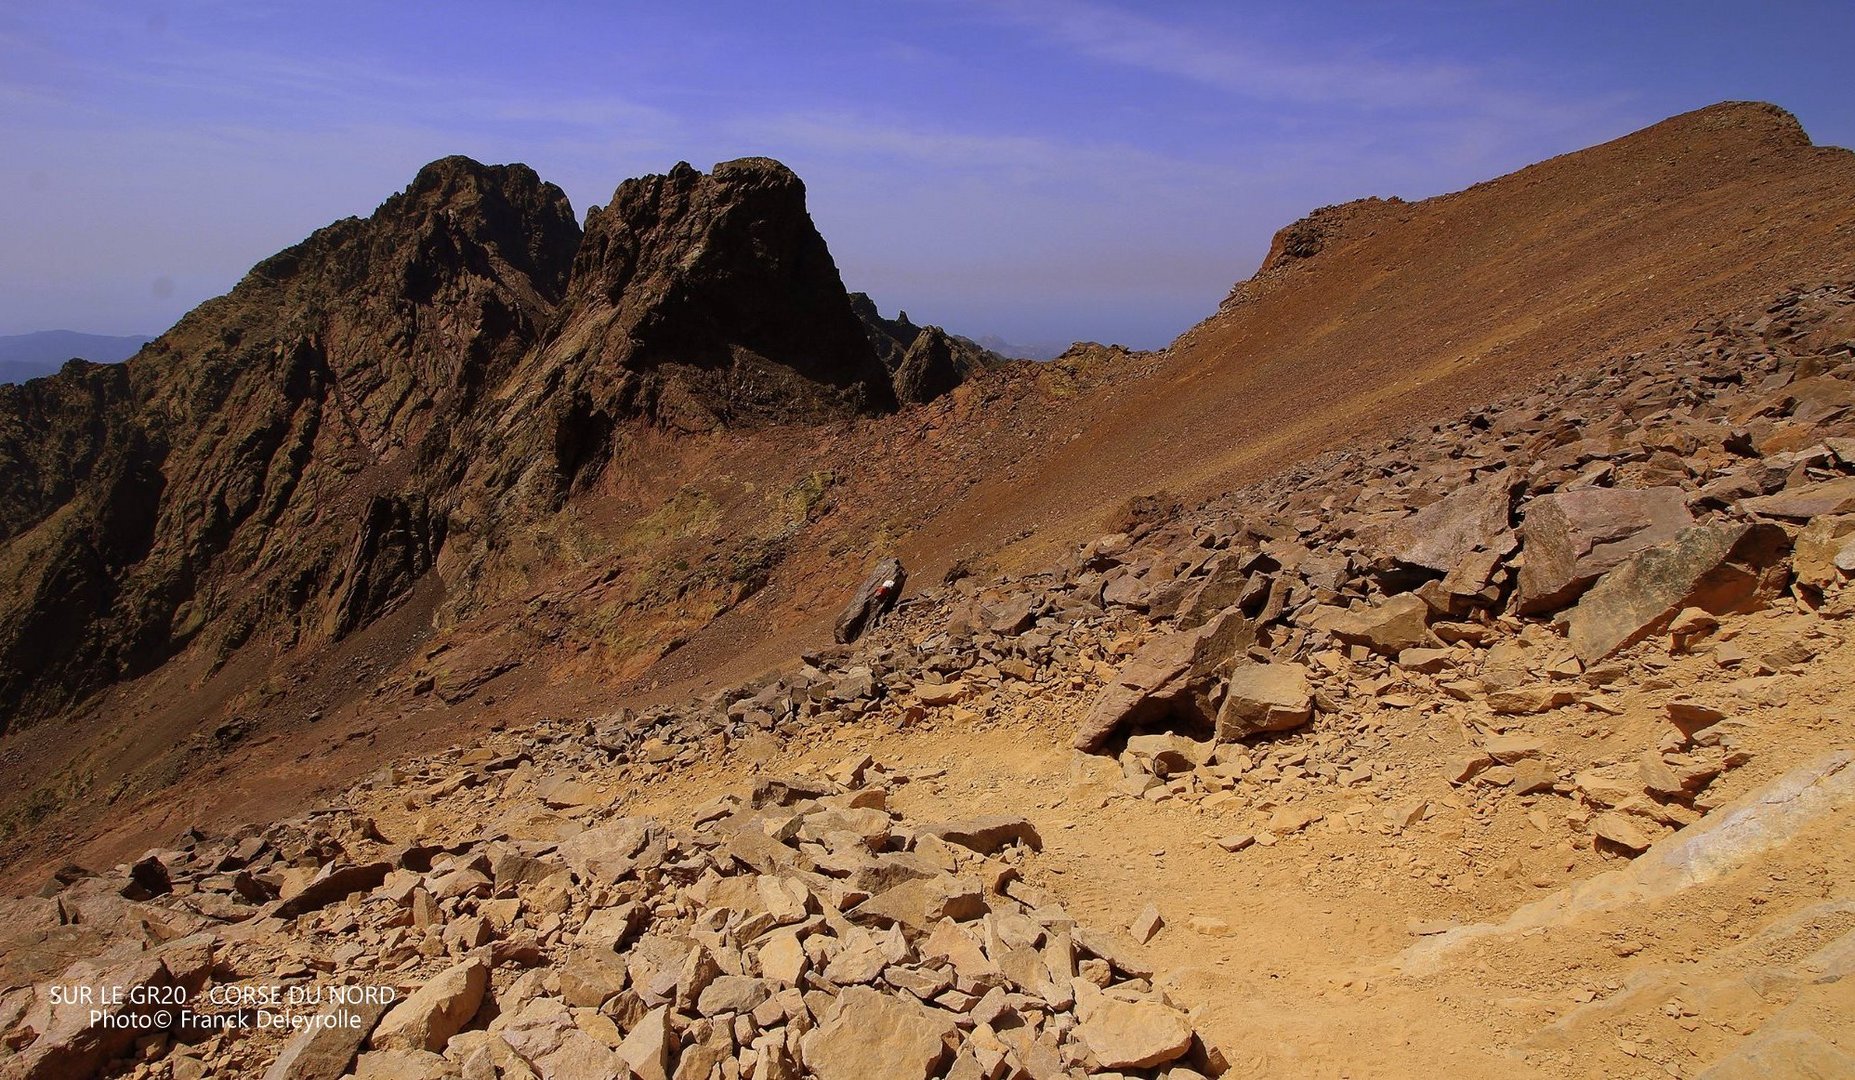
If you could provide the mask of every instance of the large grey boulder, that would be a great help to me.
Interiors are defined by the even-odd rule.
[[[1686,506],[1686,493],[1674,486],[1645,489],[1588,488],[1542,495],[1527,504],[1520,533],[1524,558],[1518,581],[1517,609],[1522,615],[1557,610],[1576,600],[1597,578],[1636,552],[1671,539],[1694,522]]]
[[[1788,575],[1786,560],[1791,542],[1783,529],[1771,524],[1701,525],[1684,530],[1673,539],[1638,552],[1603,576],[1563,618],[1572,648],[1584,663],[1597,661],[1649,635],[1680,611],[1693,606],[1715,614],[1757,610],[1783,589]]]

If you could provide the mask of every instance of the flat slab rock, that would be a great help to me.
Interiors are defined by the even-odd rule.
[[[1118,729],[1139,727],[1172,713],[1181,703],[1190,703],[1199,720],[1211,721],[1208,703],[1199,703],[1192,689],[1203,685],[1235,663],[1255,637],[1255,625],[1233,607],[1188,631],[1164,634],[1148,642],[1130,658],[1103,689],[1078,727],[1072,746],[1087,753],[1097,751]]]
[[[1193,1032],[1188,1018],[1176,1009],[1151,1001],[1128,1002],[1104,996],[1088,1007],[1086,1017],[1077,1029],[1077,1035],[1105,1068],[1114,1069],[1154,1067],[1180,1058],[1191,1049]]]
[[[1526,557],[1519,574],[1517,608],[1522,615],[1554,610],[1575,601],[1594,580],[1639,550],[1670,540],[1694,523],[1686,504],[1686,493],[1676,486],[1644,489],[1587,488],[1541,495],[1526,505],[1521,537]]]
[[[369,1038],[369,1047],[376,1050],[423,1050],[437,1052],[470,1020],[480,1006],[489,982],[489,965],[484,959],[473,957],[436,975],[384,1016]]]
[[[270,912],[278,918],[290,919],[326,906],[353,893],[371,890],[379,886],[394,867],[389,862],[378,861],[361,864],[331,864],[299,891],[280,900]]]
[[[947,1042],[957,1031],[957,1022],[951,1013],[863,987],[851,987],[838,996],[836,1006],[822,1025],[804,1036],[802,1056],[809,1071],[820,1080],[929,1080],[948,1054]]]
[[[1150,642],[1132,657],[1101,692],[1080,724],[1072,744],[1076,749],[1091,752],[1100,748],[1119,727],[1136,725],[1149,716],[1162,714],[1166,705],[1159,699],[1190,670],[1195,643],[1189,634],[1166,635]]]
[[[1342,641],[1365,646],[1376,652],[1394,657],[1406,649],[1432,644],[1435,640],[1428,630],[1430,611],[1428,604],[1414,593],[1399,593],[1378,604],[1332,615],[1327,621],[1327,629]]]
[[[1240,663],[1231,673],[1217,719],[1217,739],[1222,742],[1236,741],[1261,732],[1285,730],[1307,723],[1312,718],[1312,694],[1307,667],[1298,663]]]
[[[1501,544],[1500,536],[1509,526],[1515,490],[1513,481],[1504,476],[1472,483],[1419,510],[1393,527],[1384,538],[1389,555],[1399,563],[1444,575],[1457,567],[1470,553],[1478,549],[1489,550]]]
[[[1820,482],[1792,487],[1775,494],[1747,499],[1740,504],[1742,508],[1756,514],[1796,521],[1806,521],[1821,516],[1855,511],[1855,477],[1841,477]]]
[[[322,1016],[353,1016],[359,1020],[359,1026],[336,1024],[308,1028],[291,1039],[282,1053],[264,1074],[264,1080],[336,1080],[348,1074],[358,1054],[387,1007],[379,1002],[349,1005],[332,1005],[324,1009]]]
[[[1564,618],[1571,647],[1581,660],[1590,664],[1642,639],[1683,609],[1695,607],[1715,615],[1756,609],[1782,588],[1786,575],[1783,564],[1791,544],[1784,530],[1772,524],[1700,525],[1682,531],[1673,539],[1638,552],[1600,578]]]
[[[916,828],[917,833],[936,837],[986,855],[992,855],[1013,844],[1021,844],[1036,852],[1042,850],[1042,841],[1037,829],[1027,818],[1008,815],[985,815],[951,822],[926,823]]]

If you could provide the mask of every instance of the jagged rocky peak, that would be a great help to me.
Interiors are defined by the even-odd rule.
[[[493,530],[520,528],[599,475],[629,423],[696,432],[726,425],[827,421],[894,410],[897,386],[863,329],[827,247],[806,210],[804,184],[780,163],[757,157],[626,181],[582,229],[564,193],[527,168],[448,157],[431,163],[367,218],[344,218],[256,265],[229,294],[202,304],[120,370],[67,373],[0,398],[0,560],[30,550],[0,606],[0,728],[60,711],[109,683],[151,670],[193,644],[217,663],[259,638],[287,648],[348,636],[402,602],[434,567],[473,571],[494,555]],[[912,366],[910,401],[947,382],[948,349],[923,347]],[[449,595],[465,604],[471,589],[460,583]]]
[[[562,297],[581,230],[565,193],[523,164],[487,166],[466,157],[451,156],[425,165],[406,188],[390,197],[368,219],[345,218],[256,265],[240,287],[287,284],[307,276],[317,285],[347,286],[398,267],[414,301],[431,297],[425,294],[440,278],[467,275],[501,279],[550,306]]]
[[[582,233],[568,198],[560,188],[544,181],[524,164],[486,166],[466,157],[452,155],[425,166],[405,192],[390,199],[376,217],[419,215],[424,222],[441,221],[477,245],[482,252],[503,259],[549,303],[557,303],[564,294]]]
[[[936,326],[929,326],[922,331],[906,351],[900,365],[893,375],[893,385],[898,399],[905,403],[925,403],[949,392],[985,364],[984,351]]]
[[[806,210],[804,184],[788,168],[768,158],[749,158],[719,164],[707,175],[682,162],[668,173],[624,181],[607,207],[591,210],[561,316],[551,333],[547,361],[570,369],[564,381],[612,416],[647,415],[673,428],[703,429],[727,423],[805,419],[885,411],[895,405],[888,378],[863,335],[833,259]]]
[[[0,727],[60,709],[104,684],[149,670],[195,639],[223,654],[259,631],[277,631],[285,641],[353,629],[392,604],[428,565],[443,535],[443,516],[420,499],[428,479],[411,463],[441,460],[486,387],[531,350],[563,295],[581,231],[565,195],[525,166],[487,166],[457,156],[434,162],[369,217],[340,220],[255,266],[231,293],[203,304],[119,370],[66,372],[0,400],[0,489],[20,497],[0,519],[0,542],[32,553],[0,603]],[[330,509],[379,499],[389,530]],[[67,466],[47,458],[51,450],[70,451]]]
[[[922,404],[943,395],[984,368],[1006,362],[1003,357],[966,338],[949,333],[939,326],[917,326],[903,310],[893,319],[884,319],[873,299],[864,293],[853,293],[849,299],[873,349],[889,375],[895,395],[900,404]]]

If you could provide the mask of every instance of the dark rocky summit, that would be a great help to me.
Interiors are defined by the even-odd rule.
[[[451,157],[433,164],[369,218],[342,220],[255,267],[230,294],[204,304],[125,366],[107,369],[77,366],[5,393],[0,470],[10,494],[4,525],[13,583],[0,607],[0,726],[52,712],[112,680],[146,671],[205,631],[229,652],[261,627],[282,629],[289,639],[326,624],[349,625],[334,612],[351,593],[338,561],[354,544],[367,501],[406,484],[418,461],[438,458],[452,427],[437,421],[466,412],[534,339],[560,299],[580,232],[563,194],[522,166],[491,167]],[[371,592],[374,613],[395,598]],[[346,573],[373,576],[368,566],[349,566]],[[71,467],[52,464],[69,449]]]
[[[581,230],[563,193],[524,166],[486,166],[455,156],[433,163],[368,218],[343,220],[257,265],[231,293],[202,305],[131,361],[116,368],[74,363],[55,376],[0,390],[0,556],[9,573],[0,619],[0,730],[58,711],[111,682],[150,670],[193,641],[205,642],[216,664],[260,633],[284,647],[351,634],[403,601],[423,575],[449,560],[464,591],[512,526],[549,512],[602,471],[621,427],[642,424],[684,434],[738,425],[826,421],[894,409],[892,378],[865,335],[824,241],[805,210],[803,183],[779,162],[754,158],[627,181]],[[910,401],[939,392],[961,376],[945,348],[910,360]]]
[[[646,414],[678,428],[703,429],[730,422],[824,417],[892,408],[885,374],[863,338],[834,262],[805,209],[803,183],[788,168],[768,158],[749,158],[720,164],[708,175],[681,163],[668,174],[627,181],[619,186],[610,205],[590,212],[562,318],[553,327],[542,359],[612,416]]]

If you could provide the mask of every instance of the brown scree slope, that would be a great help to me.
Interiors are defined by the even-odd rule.
[[[1323,210],[1281,232],[1259,274],[1237,286],[1220,309],[1130,376],[1074,398],[1035,392],[1020,374],[1000,410],[918,420],[929,429],[913,442],[906,415],[888,423],[905,431],[875,445],[912,459],[894,462],[883,483],[956,484],[964,473],[980,479],[901,542],[903,558],[932,579],[963,555],[986,554],[1017,567],[1092,532],[1129,497],[1163,489],[1198,497],[1256,480],[1305,457],[1452,414],[1558,371],[1666,339],[1708,313],[1738,310],[1796,281],[1835,278],[1855,266],[1855,153],[1813,146],[1789,113],[1765,104],[1730,103],[1685,114],[1610,143],[1556,158],[1458,193],[1414,203],[1371,200]],[[752,643],[753,628],[722,619],[717,649],[687,648],[668,670],[692,677]],[[851,586],[860,567],[845,567],[819,613]],[[1318,251],[1298,258],[1286,249],[1309,234],[1322,236]],[[880,505],[885,487],[876,482],[860,495]]]

